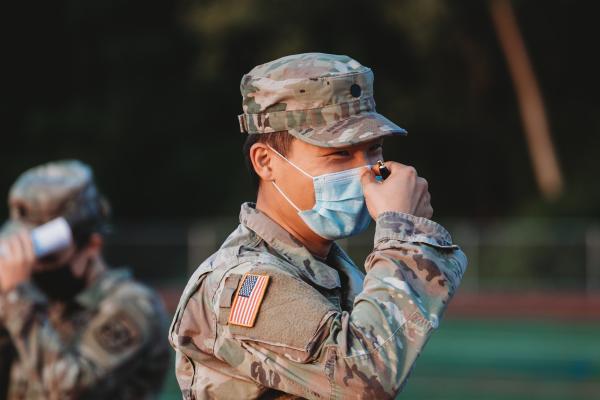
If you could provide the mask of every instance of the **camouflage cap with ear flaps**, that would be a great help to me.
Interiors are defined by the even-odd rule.
[[[376,112],[373,94],[373,72],[350,57],[320,53],[305,53],[285,57],[257,66],[242,78],[240,87],[242,95],[244,113],[238,116],[241,131],[251,134],[256,134],[285,131],[308,143],[322,147],[341,147],[371,140],[379,137],[391,135],[406,135],[405,130]]]

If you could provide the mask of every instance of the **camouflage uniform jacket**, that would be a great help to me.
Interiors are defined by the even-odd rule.
[[[0,388],[0,399],[4,393],[11,399],[56,399],[87,398],[111,399],[150,398],[159,390],[169,362],[168,345],[163,335],[166,330],[166,313],[157,295],[146,287],[132,280],[127,270],[106,270],[71,302],[49,302],[44,294],[31,283],[22,284],[11,291],[0,295],[0,326],[7,331],[13,347],[13,355],[8,377],[0,377],[0,382],[7,382],[8,387]],[[1,353],[7,354],[6,347]]]
[[[186,286],[171,326],[169,339],[176,352],[176,375],[185,399],[248,399],[298,396],[313,399],[376,399],[393,398],[401,389],[416,359],[460,282],[466,266],[466,258],[443,227],[430,220],[396,212],[382,213],[377,220],[374,249],[365,262],[366,275],[358,269],[340,247],[334,244],[326,261],[320,261],[279,225],[248,203],[242,206],[239,226],[226,240],[220,249],[197,269]],[[270,276],[269,281],[253,327],[244,327],[228,323],[233,300],[244,272]]]

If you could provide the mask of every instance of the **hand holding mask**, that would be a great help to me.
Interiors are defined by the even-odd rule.
[[[30,238],[30,234],[26,229],[0,240],[0,292],[5,292],[10,290],[22,283],[29,280],[33,265],[36,259],[33,244]]]
[[[389,177],[382,181],[377,180],[378,166],[364,172],[361,180],[368,210],[372,217],[376,219],[379,214],[388,211],[393,211],[405,213],[420,217],[431,218],[433,214],[433,209],[430,203],[431,198],[428,189],[428,182],[423,178],[419,177],[416,171],[413,167],[394,162],[387,161],[384,166],[389,170]]]

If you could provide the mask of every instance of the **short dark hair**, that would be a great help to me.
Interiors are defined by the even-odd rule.
[[[250,157],[250,150],[253,144],[258,143],[267,144],[284,156],[288,154],[291,144],[294,139],[294,137],[286,131],[278,131],[278,132],[255,134],[249,134],[246,139],[243,146],[243,150],[246,166],[251,176],[254,185],[258,190],[260,179],[253,166]]]

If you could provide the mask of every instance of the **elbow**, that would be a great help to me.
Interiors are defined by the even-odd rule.
[[[386,347],[374,352],[356,357],[344,357],[342,368],[338,368],[333,391],[339,395],[338,397],[352,399],[356,398],[383,399],[393,399],[401,392],[414,364],[414,358],[407,354],[406,350],[399,347],[393,349]]]
[[[345,371],[346,376],[335,385],[333,392],[336,395],[332,398],[355,399],[394,399],[400,392],[403,387],[404,379],[394,379],[384,374],[376,374],[371,371],[364,371],[354,366]]]

